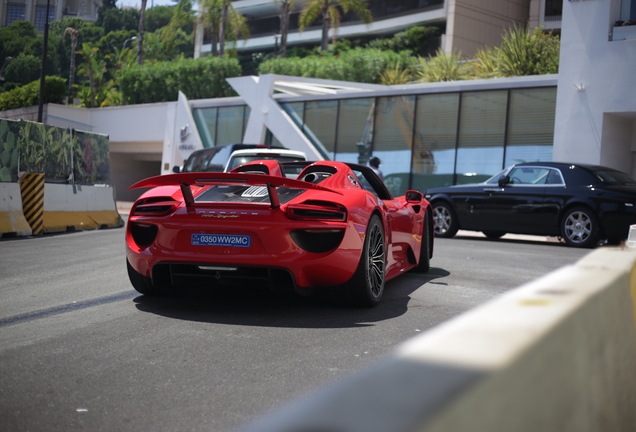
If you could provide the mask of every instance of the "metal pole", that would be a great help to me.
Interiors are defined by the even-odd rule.
[[[48,43],[49,24],[49,20],[50,0],[47,0],[46,16],[45,19],[44,36],[42,54],[41,72],[40,83],[39,97],[38,116],[38,122],[42,124],[44,97],[45,78],[46,72],[46,62]]]

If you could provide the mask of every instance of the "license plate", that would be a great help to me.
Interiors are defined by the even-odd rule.
[[[191,245],[212,246],[239,247],[244,247],[249,248],[251,245],[251,236],[247,235],[210,234],[192,234],[191,241]]]

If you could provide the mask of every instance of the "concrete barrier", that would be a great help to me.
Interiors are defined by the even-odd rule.
[[[489,432],[498,431],[531,432],[631,432],[636,431],[636,250],[624,248],[601,248],[592,252],[578,262],[509,292],[422,335],[403,344],[394,355],[340,383],[254,422],[240,430],[255,432],[288,432],[313,431],[336,432]]]
[[[81,230],[103,228],[112,228],[122,226],[123,222],[117,210],[112,187],[108,186],[89,186],[46,183],[44,195],[44,233],[51,233],[72,230]]]
[[[0,183],[0,237],[11,236],[24,236],[31,235],[32,231],[30,226],[24,217],[23,212],[20,186],[16,183]]]

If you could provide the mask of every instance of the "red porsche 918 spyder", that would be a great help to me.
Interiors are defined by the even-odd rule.
[[[372,306],[379,302],[383,294],[385,282],[410,269],[428,272],[433,251],[433,224],[430,204],[419,191],[409,191],[396,199],[369,166],[329,161],[280,163],[274,160],[261,160],[242,165],[227,173],[215,172],[170,174],[149,178],[132,185],[130,189],[150,187],[132,206],[126,229],[127,265],[130,282],[142,294],[164,294],[189,285],[209,286],[235,280],[267,282],[272,289],[279,291],[284,288],[306,295],[317,287],[333,289],[342,298],[355,305]],[[300,174],[288,177],[302,168]]]

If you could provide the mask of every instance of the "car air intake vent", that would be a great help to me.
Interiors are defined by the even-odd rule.
[[[347,211],[345,207],[336,203],[325,201],[317,201],[312,200],[297,204],[289,205],[286,210],[287,216],[288,218],[298,220],[314,220],[337,221],[341,221],[343,222],[347,220]]]
[[[136,203],[131,212],[131,216],[162,216],[167,214],[176,209],[178,202],[170,197],[152,197],[141,199]]]
[[[149,204],[159,202],[171,202],[169,201],[175,202],[175,200],[171,197],[148,197],[150,198],[145,198],[143,201],[144,204]]]
[[[305,251],[313,253],[323,253],[335,249],[341,243],[344,236],[345,229],[308,229],[306,230],[294,230],[289,233],[296,244]]]
[[[130,230],[133,239],[138,246],[142,247],[146,247],[151,245],[154,241],[157,235],[158,231],[157,226],[149,224],[132,223]]]

